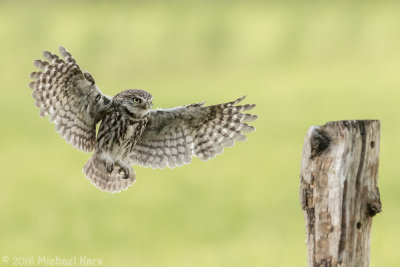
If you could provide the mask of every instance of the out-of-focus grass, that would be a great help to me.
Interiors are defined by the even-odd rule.
[[[400,266],[398,247],[400,207],[398,156],[400,127],[399,116],[400,22],[398,18],[400,7],[397,3],[380,1],[327,3],[298,1],[294,3],[220,1],[131,3],[111,1],[45,1],[1,1],[0,6],[0,117],[1,121],[0,240],[0,256],[35,256],[44,255],[64,257],[79,255],[101,258],[106,266],[297,266],[306,266],[305,227],[299,202],[298,177],[303,138],[309,126],[340,119],[382,119],[380,185],[384,212],[374,219],[371,246],[371,266]],[[89,70],[104,93],[111,95],[128,88],[142,88],[152,92],[157,107],[168,107],[205,100],[212,104],[228,101],[246,94],[248,103],[256,103],[257,131],[248,135],[249,140],[206,163],[196,159],[191,165],[172,170],[153,170],[136,167],[137,183],[126,192],[116,195],[101,193],[86,180],[80,170],[89,156],[73,149],[58,136],[47,119],[40,119],[27,86],[33,59],[39,57],[42,50],[55,50],[61,44],[71,51],[82,68]]]

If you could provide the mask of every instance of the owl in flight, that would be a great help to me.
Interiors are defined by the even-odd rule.
[[[235,141],[243,141],[247,139],[243,133],[254,131],[254,127],[246,123],[257,119],[256,115],[241,113],[255,108],[255,104],[236,105],[246,97],[227,103],[209,106],[204,106],[204,102],[167,109],[152,110],[152,95],[144,90],[134,89],[125,90],[112,97],[102,94],[90,73],[81,70],[72,56],[65,48],[59,47],[62,58],[45,50],[42,54],[47,61],[35,60],[34,65],[41,71],[31,73],[32,82],[28,85],[33,91],[32,95],[35,100],[41,116],[49,116],[50,120],[55,123],[57,132],[77,149],[86,152],[95,151],[83,168],[84,175],[100,190],[116,193],[126,189],[134,183],[136,175],[131,165],[135,164],[147,167],[158,168],[182,166],[191,162],[193,156],[207,160],[223,152],[223,147],[233,146]],[[101,123],[96,137],[96,124]]]

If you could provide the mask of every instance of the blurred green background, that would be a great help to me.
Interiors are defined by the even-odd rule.
[[[383,212],[374,218],[371,245],[371,266],[400,266],[398,248],[400,233],[400,172],[398,167],[400,142],[399,104],[400,96],[400,4],[394,1],[211,1],[107,1],[0,1],[0,116],[1,121],[0,238],[0,256],[84,256],[100,258],[106,266],[306,266],[305,226],[299,200],[299,171],[303,139],[309,127],[333,120],[352,119],[378,119],[382,120],[380,179]],[[60,138],[49,121],[39,117],[28,85],[33,60],[41,57],[41,50],[57,51],[59,45],[65,46],[74,56],[82,68],[90,72],[104,93],[114,95],[122,89],[141,88],[153,93],[155,107],[169,107],[206,100],[212,105],[247,95],[246,103],[256,103],[259,119],[253,123],[257,128],[256,132],[248,134],[249,140],[225,151],[223,155],[206,163],[197,159],[190,165],[175,169],[155,170],[136,167],[137,183],[127,191],[116,195],[100,192],[84,178],[81,169],[90,155],[75,150]]]

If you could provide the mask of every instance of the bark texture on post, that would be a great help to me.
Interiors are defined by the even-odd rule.
[[[370,234],[372,217],[381,210],[381,204],[379,191],[377,183],[378,175],[380,140],[380,121],[374,120],[365,120],[363,121],[344,121],[330,122],[321,127],[315,126],[311,127],[307,133],[304,143],[301,166],[300,181],[300,188],[301,202],[306,224],[308,252],[308,266],[369,266]]]

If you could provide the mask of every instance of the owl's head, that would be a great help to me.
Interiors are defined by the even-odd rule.
[[[152,107],[152,95],[144,90],[136,89],[130,89],[121,92],[115,96],[114,95],[113,101],[117,102],[129,112],[138,118],[144,117],[150,111]]]

